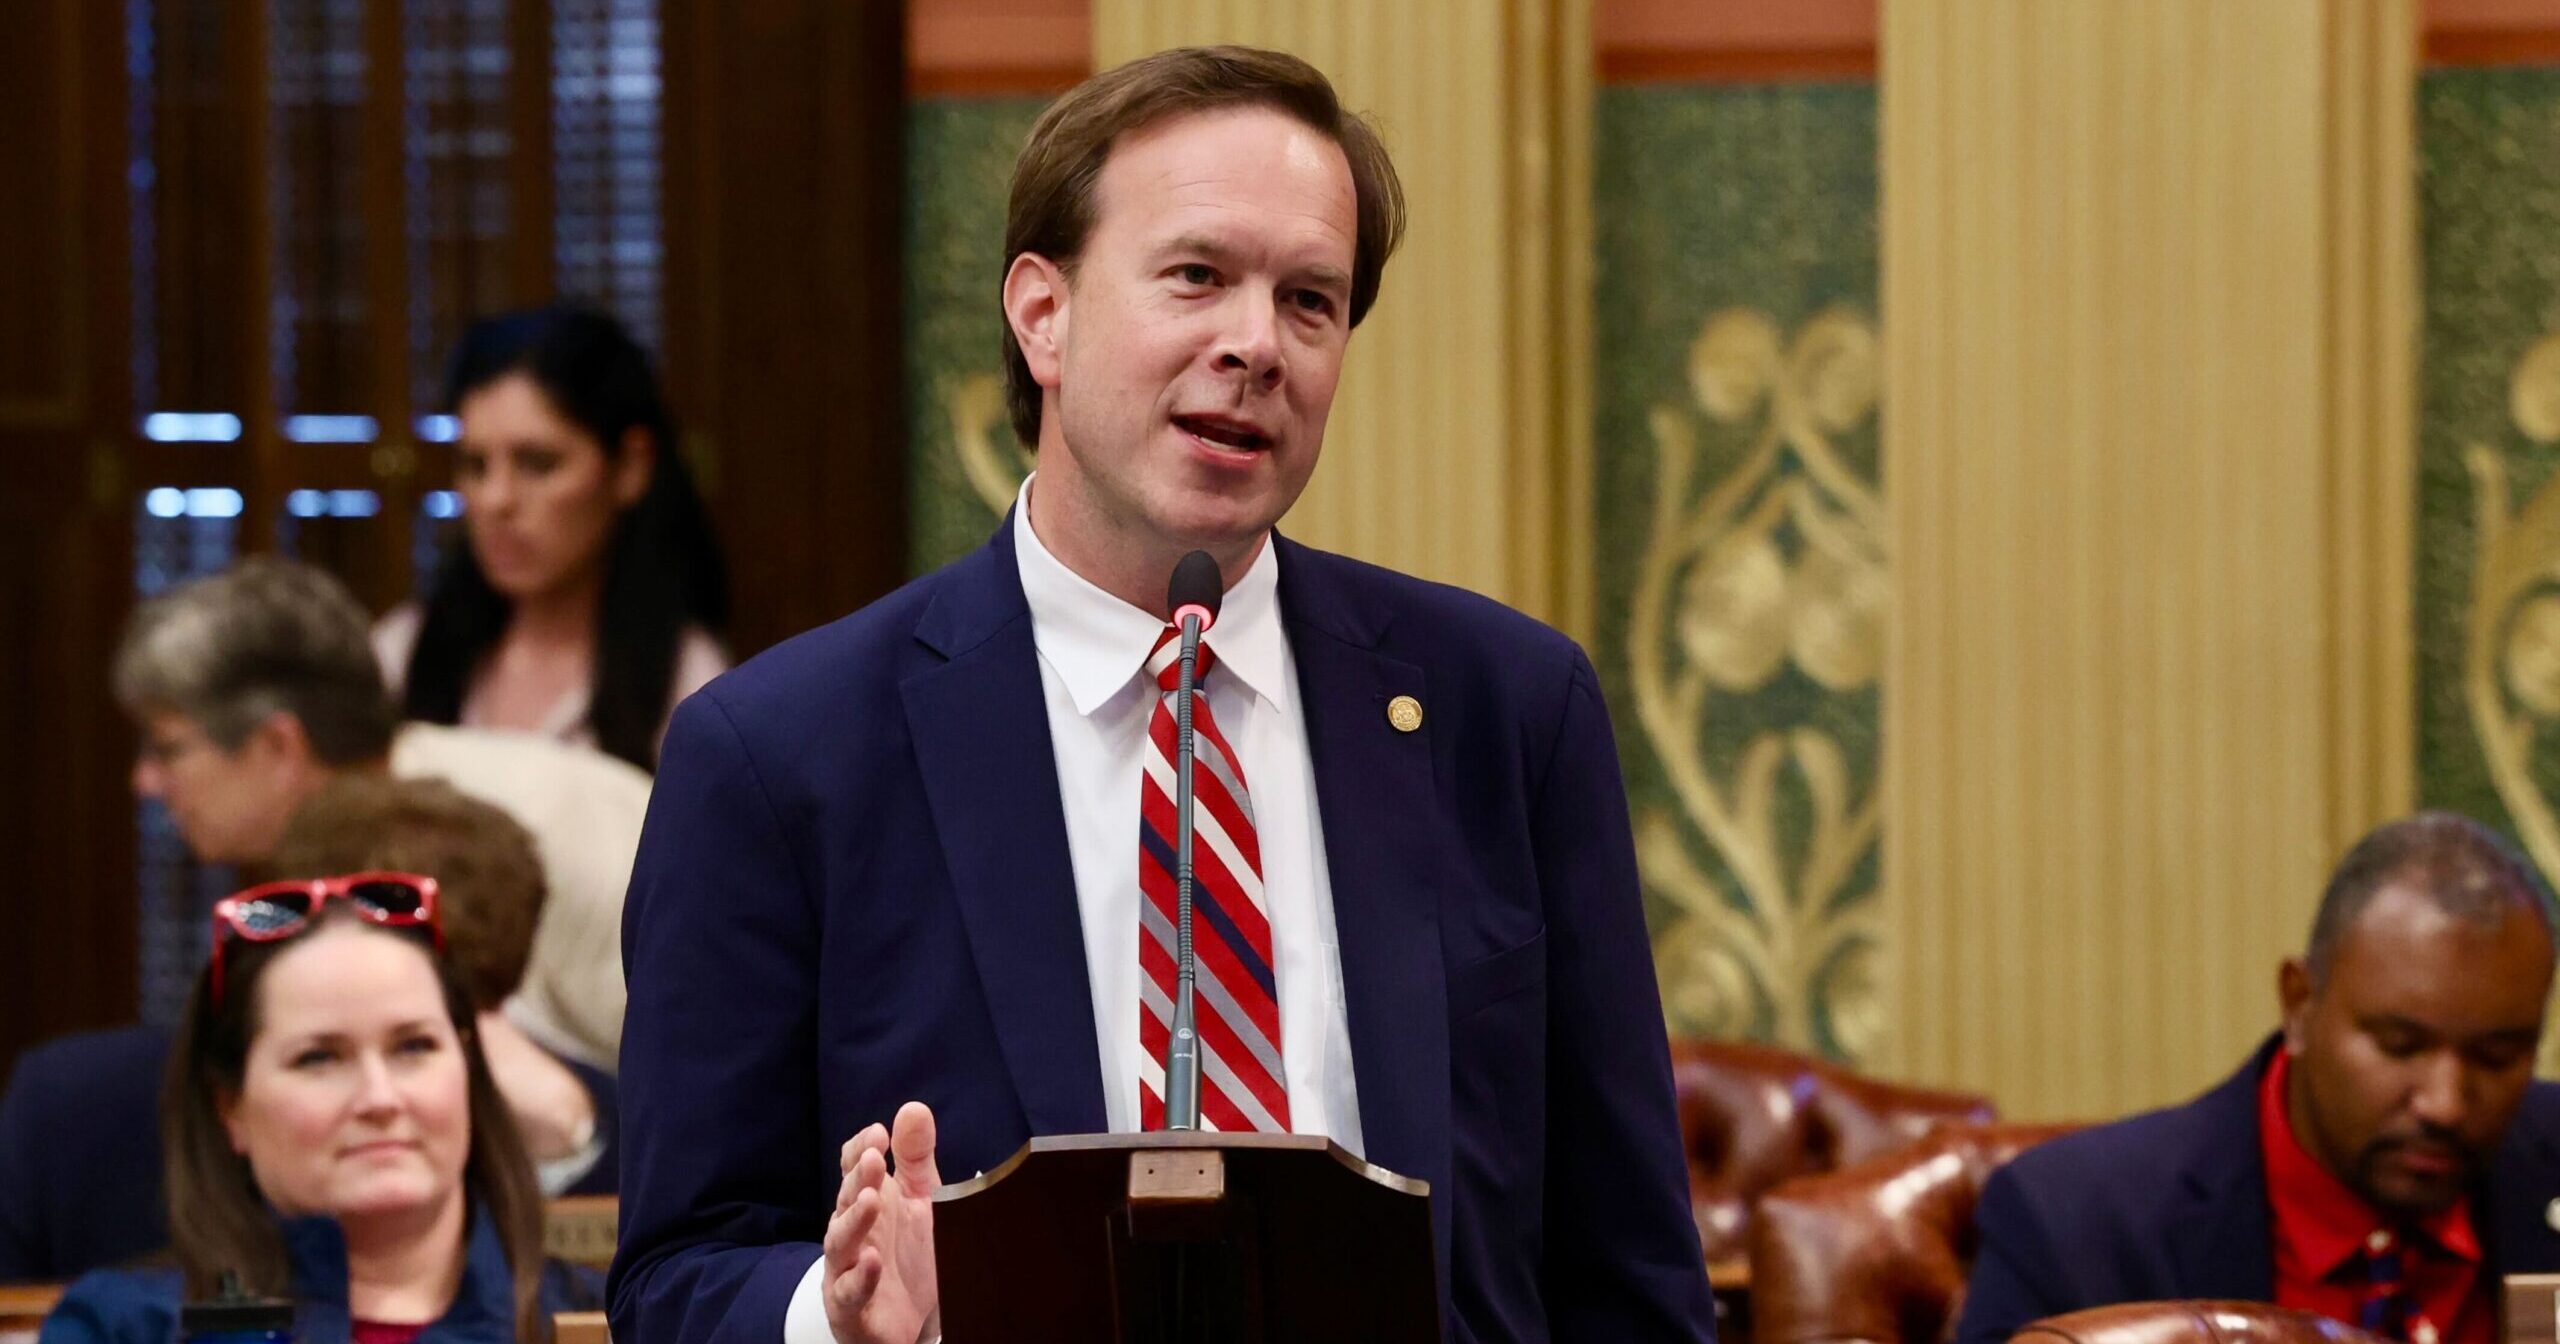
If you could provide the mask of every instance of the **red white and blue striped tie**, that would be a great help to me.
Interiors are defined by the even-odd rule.
[[[1200,1118],[1203,1129],[1230,1132],[1290,1130],[1270,924],[1252,806],[1239,760],[1216,723],[1203,688],[1216,660],[1205,642],[1199,648],[1194,687],[1194,885],[1195,1019],[1201,1040]],[[1160,691],[1151,717],[1142,786],[1140,847],[1141,1127],[1149,1131],[1163,1128],[1166,1061],[1177,982],[1176,717],[1180,670],[1178,630],[1170,625],[1162,632],[1146,666]]]

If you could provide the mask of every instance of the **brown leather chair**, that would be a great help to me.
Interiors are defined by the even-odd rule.
[[[2201,1300],[2176,1300],[2109,1305],[2051,1317],[2028,1324],[2011,1337],[2015,1344],[2383,1344],[2376,1336],[2316,1314],[2257,1302]]]
[[[1988,1122],[1997,1118],[1989,1101],[1977,1095],[1901,1085],[1865,1078],[1824,1060],[1769,1045],[1675,1038],[1671,1043],[1675,1089],[1690,1178],[1693,1211],[1710,1266],[1738,1262],[1746,1251],[1753,1208],[1765,1192],[1790,1177],[1837,1169],[1910,1145],[1943,1120]]]
[[[2075,1125],[1982,1124],[1955,1122],[1942,1125],[1912,1147],[1836,1171],[1787,1181],[1763,1196],[1749,1243],[1754,1344],[1932,1344],[1946,1338],[1958,1313],[1975,1246],[1974,1211],[1989,1173],[2029,1146],[2079,1127]]]

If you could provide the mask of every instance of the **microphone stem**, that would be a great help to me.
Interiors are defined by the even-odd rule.
[[[1193,706],[1202,622],[1195,615],[1182,620],[1177,708],[1176,785],[1177,983],[1167,1064],[1166,1129],[1188,1132],[1199,1128],[1200,1059],[1194,1009],[1196,966],[1193,938],[1194,871],[1193,774],[1195,749]]]

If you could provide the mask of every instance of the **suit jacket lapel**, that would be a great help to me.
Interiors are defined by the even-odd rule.
[[[1377,650],[1388,617],[1368,595],[1340,581],[1337,559],[1274,539],[1281,548],[1280,598],[1298,676],[1331,890],[1364,1141],[1369,1161],[1444,1188],[1450,1164],[1449,1038],[1434,867],[1438,831],[1429,719],[1418,732],[1397,732],[1387,719],[1387,703],[1399,694],[1430,703],[1421,669]]]
[[[2560,1089],[2541,1083],[2533,1084],[2502,1142],[2487,1184],[2485,1233],[2488,1271],[2497,1274],[2560,1272],[2560,1135],[2553,1112]],[[2473,1208],[2484,1208],[2477,1195]]]
[[[2270,1041],[2239,1072],[2201,1100],[2197,1117],[2200,1142],[2181,1176],[2191,1200],[2173,1236],[2171,1253],[2177,1264],[2176,1294],[2187,1297],[2272,1301],[2275,1285],[2272,1224],[2258,1121],[2258,1084],[2276,1043]]]
[[[991,542],[953,567],[917,626],[917,641],[946,661],[909,676],[901,687],[920,774],[1000,1049],[1034,1135],[1101,1132],[1107,1121],[1077,896],[1029,611],[1020,586],[1009,517]]]

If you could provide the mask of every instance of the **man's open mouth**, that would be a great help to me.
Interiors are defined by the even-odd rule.
[[[1178,428],[1212,445],[1238,451],[1254,451],[1268,448],[1270,441],[1267,437],[1247,426],[1212,417],[1194,416],[1175,416],[1174,421]]]

